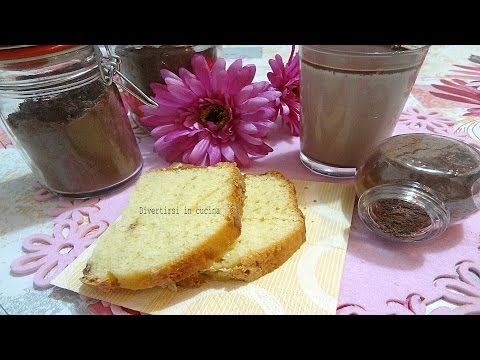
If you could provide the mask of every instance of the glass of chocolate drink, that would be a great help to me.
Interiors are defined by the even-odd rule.
[[[307,168],[319,174],[337,177],[353,177],[357,168],[373,150],[384,140],[392,135],[394,128],[406,102],[429,48],[424,45],[303,45],[300,50],[301,64],[301,81],[300,90],[301,116],[300,159]]]

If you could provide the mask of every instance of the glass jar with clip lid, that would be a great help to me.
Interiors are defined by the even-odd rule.
[[[83,198],[97,196],[126,184],[140,173],[143,163],[140,152],[117,88],[112,86],[119,62],[113,57],[104,57],[97,45],[17,45],[0,48],[0,116],[4,127],[39,182],[55,194],[68,197]],[[136,96],[152,107],[157,106],[143,93]],[[133,85],[133,90],[127,90],[134,93],[137,89]]]

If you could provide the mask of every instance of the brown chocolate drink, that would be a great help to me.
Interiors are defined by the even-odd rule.
[[[397,121],[412,88],[428,48],[424,47],[412,50],[398,46],[384,45],[359,45],[325,46],[302,46],[301,55],[301,87],[300,91],[302,128],[301,133],[301,150],[302,156],[313,162],[341,168],[354,168],[360,165],[369,153],[383,140],[392,134]]]

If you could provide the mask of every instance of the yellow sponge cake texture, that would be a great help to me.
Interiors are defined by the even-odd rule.
[[[225,253],[206,270],[202,271],[200,277],[205,279],[205,277],[220,280],[227,280],[232,279],[250,282],[276,269],[292,256],[295,251],[305,242],[306,234],[304,216],[298,207],[294,185],[280,173],[272,171],[262,175],[245,175],[246,196],[242,220],[242,230],[241,234],[230,250]],[[187,286],[196,285],[194,277],[184,282]]]
[[[129,204],[119,220],[112,224],[98,240],[91,257],[85,267],[82,282],[91,286],[106,289],[122,288],[136,290],[160,286],[172,285],[208,267],[231,246],[240,234],[245,188],[244,178],[236,166],[230,163],[220,163],[215,166],[169,168],[149,171],[143,174],[129,198]]]

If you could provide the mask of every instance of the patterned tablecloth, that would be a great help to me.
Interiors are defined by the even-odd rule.
[[[383,242],[365,230],[354,211],[337,310],[341,314],[480,314],[480,212],[461,223],[450,227],[439,240],[422,244],[404,245]],[[70,248],[57,250],[73,257],[105,230],[109,219],[99,219],[95,217],[102,205],[102,200],[70,201],[54,199],[38,185],[4,132],[0,130],[0,258],[0,314],[81,314],[85,313],[122,314],[133,312],[114,305],[89,300],[69,291],[48,287],[49,279],[57,274],[71,259],[66,255],[57,265],[54,258],[43,259],[38,271],[30,276],[32,268],[17,260],[17,274],[10,272],[10,264],[25,255],[23,248],[28,251],[37,242],[53,247],[66,234],[83,239]],[[480,46],[432,46],[394,133],[419,132],[443,134],[459,139],[480,149],[480,65],[468,60],[471,54],[480,55]],[[298,156],[298,138],[292,138],[283,130],[276,130],[270,137],[269,142],[274,149],[273,153],[255,162],[249,171],[258,173],[274,168],[293,178],[309,180],[335,181],[312,174],[301,165]],[[286,59],[290,46],[227,46],[225,50],[225,57],[230,60],[241,57],[257,66],[256,80],[264,80],[269,69],[267,60],[279,52]],[[144,150],[150,139],[138,138]],[[144,151],[144,157],[157,156],[149,151]],[[158,166],[166,166],[165,162],[157,158]],[[88,216],[89,224],[82,226]]]

